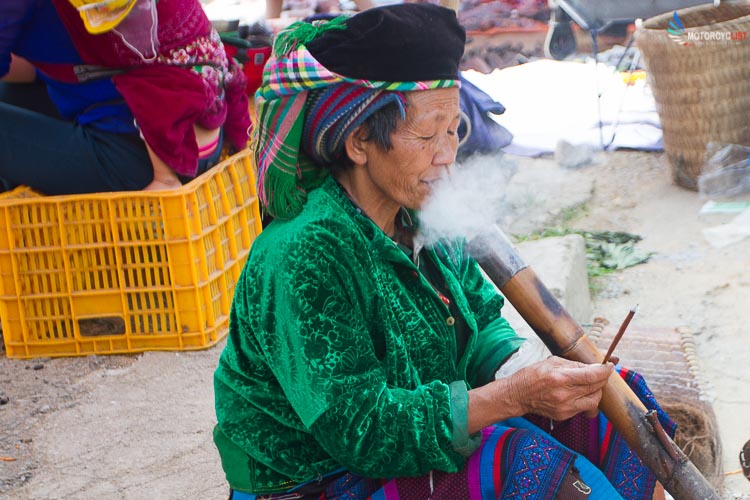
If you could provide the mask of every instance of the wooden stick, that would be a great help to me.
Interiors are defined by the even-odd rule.
[[[624,333],[636,311],[637,303],[628,313],[625,319],[621,325],[608,350],[601,364],[605,364],[607,363],[615,348],[621,339]]]
[[[736,470],[725,472],[722,474],[725,476],[731,475],[738,474],[743,472],[743,469],[738,469]]]

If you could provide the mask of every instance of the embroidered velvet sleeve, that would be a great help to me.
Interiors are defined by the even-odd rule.
[[[468,431],[468,389],[464,381],[457,381],[450,384],[451,396],[451,407],[453,419],[453,436],[452,443],[455,450],[462,455],[466,457],[470,456],[481,444],[481,433],[477,433],[470,435]]]
[[[399,477],[420,475],[434,469],[449,472],[457,472],[465,461],[460,453],[454,449],[452,439],[453,425],[450,415],[450,389],[446,384],[431,382],[412,391],[401,389],[392,389],[382,385],[378,388],[360,388],[352,397],[337,403],[336,411],[326,411],[311,427],[311,431],[323,448],[344,467],[358,474],[371,477]],[[467,432],[461,444],[469,447],[469,437]]]
[[[504,360],[508,358],[525,340],[518,336],[506,319],[501,316],[501,310],[504,304],[504,299],[495,286],[486,278],[477,262],[466,255],[461,262],[460,274],[461,284],[470,308],[474,315],[478,332],[476,344],[467,365],[467,375],[468,381],[472,387],[477,387],[485,384],[494,379],[494,373]]]
[[[340,242],[319,233],[314,239],[294,246],[282,263],[275,267],[275,286],[263,292],[275,302],[260,316],[260,330],[265,332],[262,346],[268,363],[294,410],[321,446],[340,464],[353,472],[372,477],[384,477],[420,474],[432,469],[455,471],[463,464],[463,458],[452,447],[451,393],[447,384],[435,381],[407,389],[397,387],[387,376],[399,369],[386,366],[388,357],[378,352],[373,339],[384,324],[372,324],[374,301],[372,290],[368,287],[371,277],[363,277],[366,269],[358,267],[362,258],[353,248],[342,250]]]

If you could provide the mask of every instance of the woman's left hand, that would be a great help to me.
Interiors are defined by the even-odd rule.
[[[178,188],[182,186],[181,182],[175,177],[173,181],[171,180],[167,180],[155,179],[142,190],[146,191],[169,190]]]
[[[173,170],[157,156],[147,143],[147,149],[152,163],[154,174],[152,182],[145,187],[144,190],[166,190],[179,188],[182,184]]]

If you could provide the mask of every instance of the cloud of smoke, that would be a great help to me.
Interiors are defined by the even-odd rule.
[[[445,238],[450,239],[463,237],[469,239],[495,226],[500,219],[503,211],[503,202],[507,184],[514,171],[511,164],[496,157],[480,157],[472,159],[465,164],[452,167],[449,174],[435,184],[431,195],[420,210],[421,239],[428,246],[438,240]]]

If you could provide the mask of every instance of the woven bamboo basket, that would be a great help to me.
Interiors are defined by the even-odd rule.
[[[710,4],[675,11],[685,29],[668,31],[675,14],[671,12],[648,19],[636,32],[636,42],[643,56],[663,130],[664,150],[669,161],[675,183],[690,190],[697,190],[697,178],[706,159],[706,145],[712,141],[750,146],[750,40],[746,37],[750,29],[750,2],[732,3],[723,2],[717,7]],[[707,33],[724,33],[728,40],[699,40]]]
[[[642,374],[660,405],[678,425],[675,442],[718,492],[723,487],[722,461],[722,450],[716,417],[706,389],[706,382],[702,376],[693,334],[683,329],[655,328],[631,326],[617,346],[614,353],[623,365]],[[617,327],[602,319],[597,319],[587,333],[592,340],[602,351],[606,351],[615,335]]]

